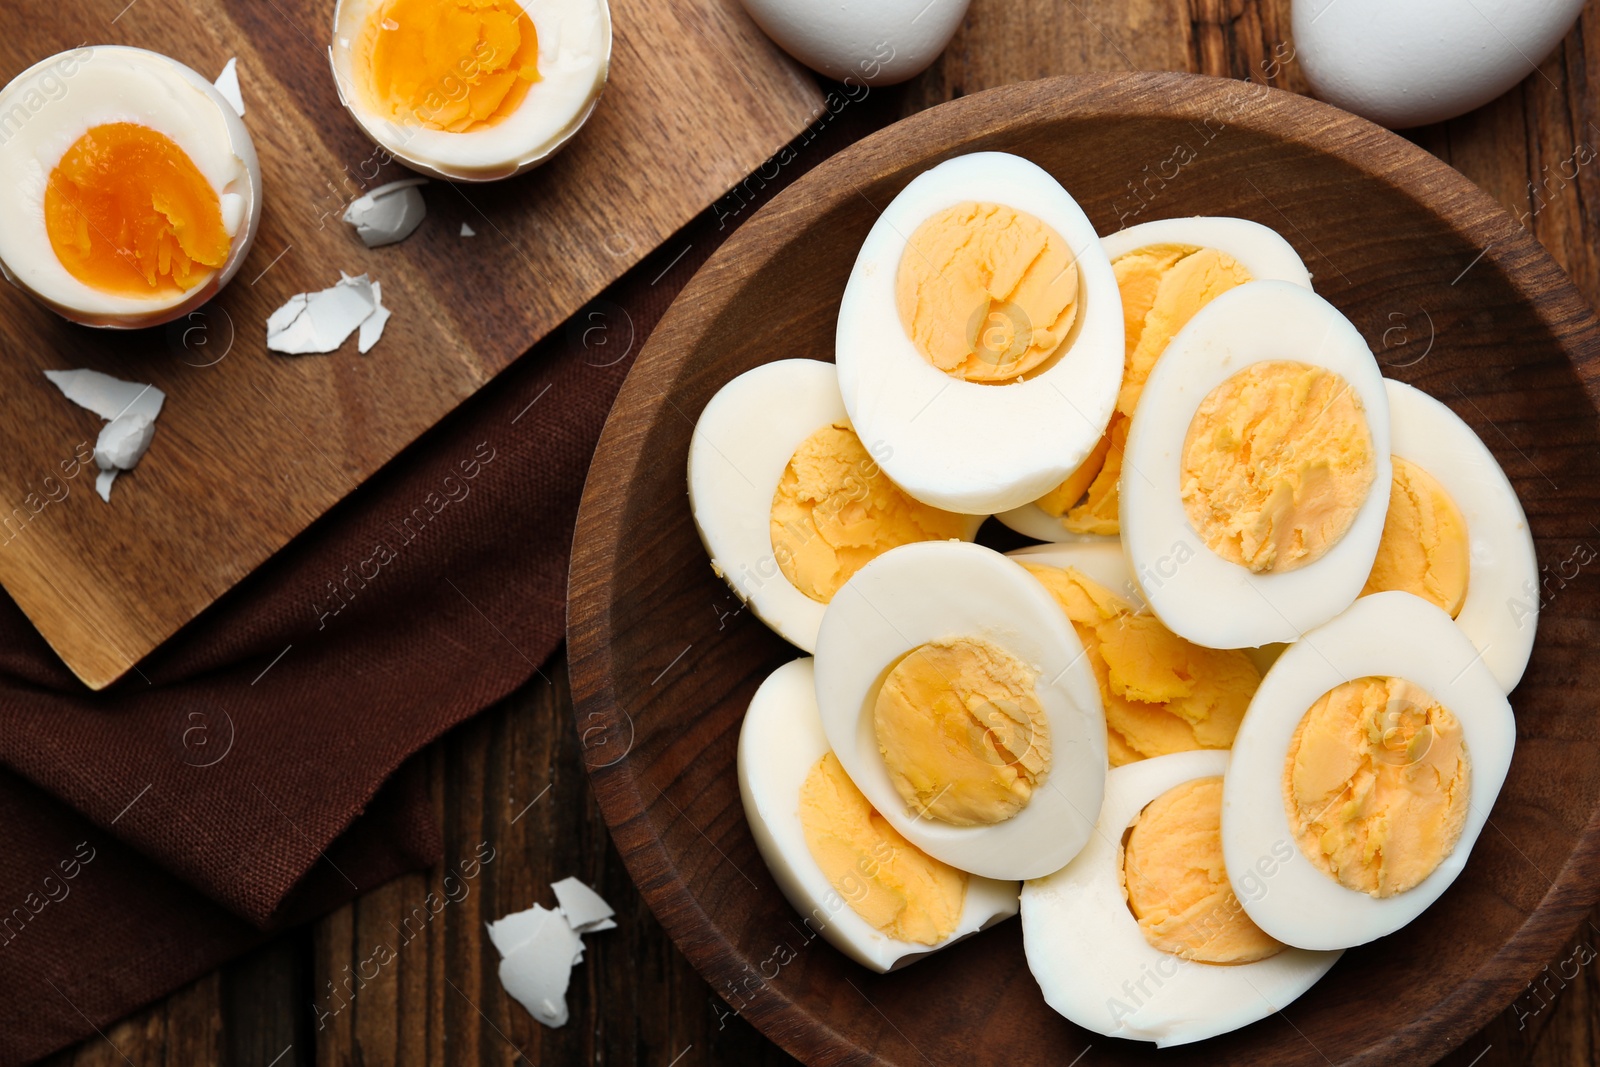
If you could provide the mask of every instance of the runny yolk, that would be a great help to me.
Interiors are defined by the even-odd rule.
[[[497,123],[519,108],[531,85],[539,80],[537,35],[533,23],[517,0],[385,0],[373,6],[354,50],[355,70],[365,72],[371,104],[393,123],[457,133],[467,132]]]
[[[1286,947],[1251,922],[1231,887],[1223,861],[1221,835],[1222,777],[1208,777],[1183,783],[1162,794],[1143,809],[1125,835],[1121,875],[1128,904],[1147,942],[1154,948],[1193,961],[1216,964],[1248,963],[1274,956]]]
[[[219,195],[190,158],[169,136],[135,123],[111,123],[92,127],[73,143],[49,175],[44,200],[45,228],[55,255],[74,278],[95,289],[111,294],[150,297],[189,290],[226,261],[232,241],[223,224]]]
[[[989,825],[1009,820],[1030,802],[1033,791],[1046,780],[1052,758],[1048,722],[1036,694],[1036,672],[1004,649],[976,638],[925,643],[907,654],[888,674],[875,700],[874,720],[877,742],[892,784],[913,813],[957,826]]]

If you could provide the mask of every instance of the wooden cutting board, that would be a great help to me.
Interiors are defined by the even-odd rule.
[[[253,250],[230,286],[204,309],[167,327],[135,332],[93,330],[64,322],[7,285],[0,292],[0,581],[74,673],[93,689],[110,684],[487,381],[804,129],[822,106],[815,80],[776,50],[733,0],[612,0],[615,41],[609,82],[595,115],[572,144],[544,168],[492,186],[433,182],[424,189],[429,217],[403,243],[368,251],[339,216],[366,188],[410,174],[368,142],[338,102],[327,56],[334,0],[24,0],[5,4],[0,42],[0,83],[47,55],[85,43],[134,45],[164,52],[210,77],[237,55],[247,118],[265,177],[265,210]],[[40,372],[77,366],[156,385],[169,394],[152,446],[136,471],[117,480],[109,507],[94,493],[92,465],[68,479],[75,456],[91,450],[102,421],[65,400]],[[394,314],[379,345],[359,356],[353,338],[331,355],[287,357],[266,352],[264,320],[290,296],[334,284],[340,272],[372,274]]]

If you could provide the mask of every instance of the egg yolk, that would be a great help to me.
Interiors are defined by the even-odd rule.
[[[1462,608],[1469,581],[1469,545],[1465,520],[1452,498],[1428,472],[1411,462],[1395,455],[1392,459],[1392,486],[1384,528],[1375,562],[1362,594],[1391,590],[1404,590],[1432,602],[1455,618]]]
[[[1221,839],[1222,777],[1209,777],[1190,781],[1172,788],[1146,806],[1125,834],[1121,875],[1127,902],[1147,942],[1154,948],[1193,961],[1215,964],[1247,963],[1271,957],[1286,948],[1251,922],[1230,886],[1224,864]]]
[[[967,520],[913,500],[884,475],[848,423],[836,423],[815,432],[799,446],[783,472],[771,503],[770,534],[774,555],[786,579],[809,598],[826,604],[862,566],[891,548],[914,542],[961,538]]]
[[[1380,898],[1402,893],[1423,881],[1454,849],[1464,826],[1469,800],[1469,758],[1460,723],[1452,713],[1415,684],[1393,677],[1364,677],[1335,687],[1316,701],[1298,724],[1288,751],[1283,782],[1284,803],[1299,849],[1315,866],[1346,887]]]
[[[1109,761],[1113,766],[1180,751],[1229,748],[1262,676],[1244,651],[1202,648],[1168,631],[1154,615],[1136,612],[1133,606],[1075,569],[1023,563],[1024,567],[1048,590],[1064,610],[1083,646],[1099,686],[1106,717]]]
[[[1047,513],[1060,519],[1068,532],[1114,536],[1120,533],[1117,488],[1129,420],[1152,368],[1171,340],[1203,306],[1228,290],[1252,280],[1250,273],[1233,258],[1215,249],[1173,245],[1153,245],[1124,254],[1112,263],[1122,302],[1125,331],[1125,371],[1117,406],[1100,445],[1061,486],[1035,503]]]
[[[932,215],[914,231],[899,262],[896,283],[896,302],[902,325],[920,353],[934,366],[957,378],[978,382],[1002,382],[1018,377],[1043,363],[1062,346],[1076,316],[1079,282],[1075,256],[1065,240],[1052,228],[1032,215],[999,204],[966,202]]]
[[[390,122],[456,133],[467,132],[498,123],[518,108],[533,83],[539,80],[537,35],[533,23],[517,0],[385,0],[373,6],[354,49],[356,69],[365,73],[372,105]]]
[[[874,810],[831,752],[824,755],[811,770],[801,788],[799,813],[807,846],[832,887],[860,917],[887,936],[904,941],[934,946],[950,937],[961,919],[968,875],[916,849]]]
[[[219,194],[182,149],[168,136],[142,125],[118,122],[92,127],[72,144],[48,176],[44,198],[45,228],[55,255],[70,274],[89,287],[111,294],[145,297],[183,292],[197,285],[225,263],[232,243],[222,218]]]
[[[986,641],[968,638],[925,644],[909,652],[888,674],[875,700],[874,721],[878,744],[894,787],[913,813],[957,826],[990,825],[1008,820],[1024,808],[1048,774],[1051,756],[1049,726],[1035,692],[1036,673],[1010,653]]]
[[[1371,487],[1377,470],[1374,449],[1361,399],[1342,376],[1327,369],[1288,360],[1258,362],[1227,379],[1204,397],[1188,429],[1182,455],[1181,498],[1189,520],[1211,551],[1256,573],[1283,573],[1310,564],[1323,556],[1347,533]]]

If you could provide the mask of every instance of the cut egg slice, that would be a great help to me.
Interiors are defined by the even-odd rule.
[[[817,709],[812,659],[802,657],[779,668],[759,686],[745,717],[738,745],[738,778],[746,816],[761,855],[786,898],[801,913],[807,937],[821,936],[849,958],[879,973],[897,969],[1018,913],[1018,885],[964,874],[921,854],[874,813],[831,757]]]
[[[883,441],[863,442],[852,429],[841,401],[834,366],[816,360],[788,359],[764,364],[730,381],[707,404],[695,426],[689,449],[688,478],[691,511],[715,570],[769,627],[802,650],[812,652],[827,603],[847,579],[869,559],[893,546],[919,540],[973,539],[983,517],[950,514],[917,502],[894,485],[879,466],[892,449]]]
[[[1280,280],[1311,290],[1311,276],[1293,247],[1277,232],[1258,223],[1238,218],[1198,216],[1151,221],[1120,230],[1100,240],[1111,263],[1122,300],[1125,332],[1125,356],[1121,393],[1105,438],[1071,476],[1044,497],[995,517],[1015,531],[1042,541],[1063,542],[1117,536],[1117,487],[1126,428],[1116,425],[1131,416],[1150,369],[1173,337],[1201,307],[1222,293],[1248,280]]]
[[[1364,591],[1400,589],[1421,595],[1450,612],[1479,651],[1504,692],[1509,693],[1520,680],[1530,657],[1537,627],[1540,595],[1538,565],[1529,527],[1519,499],[1496,459],[1476,433],[1448,407],[1419,389],[1386,378],[1396,479],[1377,562]]]
[[[883,468],[915,498],[949,511],[986,515],[1031,501],[1061,482],[1093,449],[1107,426],[1122,374],[1122,320],[1115,280],[1092,227],[1075,201],[1048,172],[1017,156],[985,151],[948,160],[914,178],[885,208],[862,245],[842,298],[836,332],[836,359],[844,404],[861,437],[891,445]]]
[[[1067,863],[1091,835],[1107,769],[1105,723],[1093,670],[1062,610],[1038,582],[1005,556],[980,546],[954,541],[898,546],[867,564],[840,590],[825,614],[817,642],[816,687],[824,730],[841,765],[875,809],[917,848],[957,868],[992,879],[1019,879],[1051,873]]]
[[[613,41],[608,0],[483,0],[470,4],[442,3],[437,0],[338,0],[329,57],[341,100],[367,136],[411,168],[436,177],[483,182],[508,177],[543,163],[569,142],[593,112],[607,78]]]
[[[1382,533],[1391,482],[1389,410],[1381,371],[1358,330],[1324,298],[1289,282],[1260,280],[1228,290],[1201,310],[1166,348],[1147,380],[1128,433],[1120,490],[1119,523],[1130,566],[1149,606],[1174,633],[1211,648],[1238,648],[1290,641],[1338,614],[1357,597],[1371,569]]]
[[[1279,941],[1311,950],[1356,946],[1393,932],[1416,918],[1448,888],[1465,865],[1507,774],[1515,743],[1515,721],[1500,687],[1467,636],[1442,610],[1410,593],[1391,591],[1368,595],[1288,647],[1261,683],[1237,735],[1224,789],[1222,833],[1225,862],[1236,894],[1254,923]]]
[[[214,296],[237,271],[252,244],[260,216],[262,177],[251,138],[239,114],[211,82],[184,65],[151,51],[119,46],[93,46],[62,53],[31,66],[0,91],[0,200],[0,268],[9,280],[64,317],[88,325],[127,328],[146,327],[175,319]]]
[[[1160,799],[1187,785],[1225,774],[1229,760],[1225,751],[1192,751],[1156,757],[1110,771],[1096,834],[1070,864],[1053,875],[1024,883],[1020,900],[1027,961],[1048,1005],[1071,1021],[1098,1034],[1171,1046],[1202,1040],[1243,1027],[1282,1010],[1319,980],[1342,954],[1271,946],[1240,912],[1239,901],[1226,886],[1194,886],[1201,877],[1215,878],[1209,853],[1215,850],[1214,815],[1206,811],[1179,811],[1175,835],[1166,824],[1154,831],[1177,839],[1151,842],[1149,872],[1128,860],[1131,829]],[[1158,924],[1165,948],[1153,944],[1130,906],[1130,883],[1136,898],[1143,891],[1159,896],[1169,889],[1184,894],[1184,909]],[[1210,963],[1208,956],[1239,957],[1238,962]]]

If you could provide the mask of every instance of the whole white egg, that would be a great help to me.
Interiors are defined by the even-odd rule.
[[[905,81],[927,68],[944,49],[967,12],[969,0],[877,0],[871,4],[850,0],[742,0],[751,17],[773,41],[800,62],[835,81],[849,79],[871,85],[890,85]]]
[[[1487,103],[1530,75],[1572,27],[1585,4],[1582,0],[1293,0],[1292,31],[1297,57],[1316,96],[1394,130],[1450,119]]]

